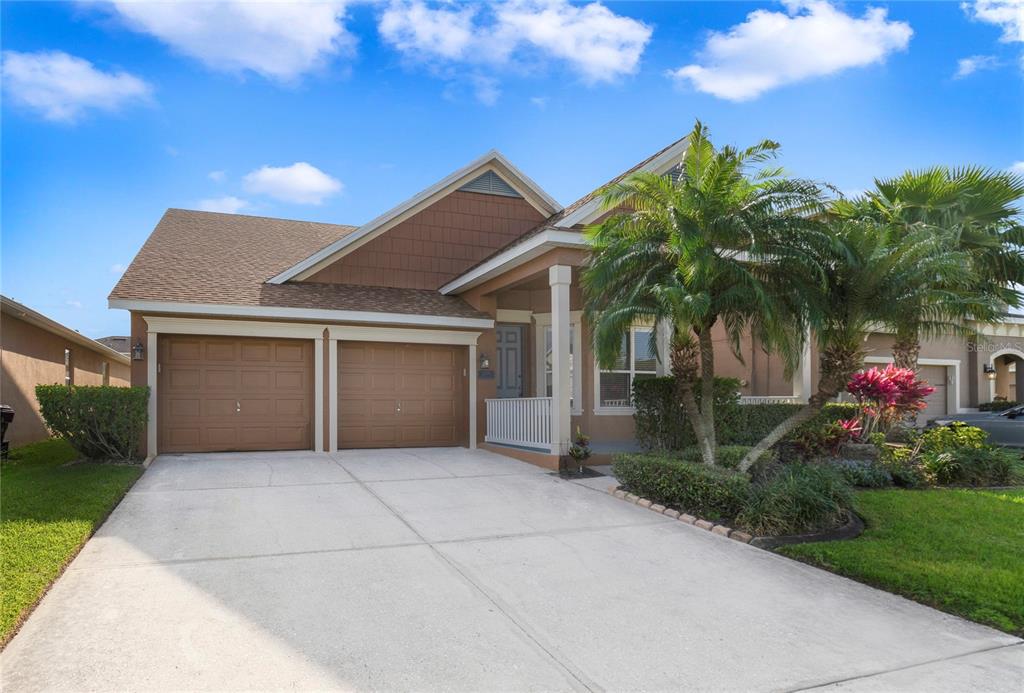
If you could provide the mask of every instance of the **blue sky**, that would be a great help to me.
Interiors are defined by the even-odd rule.
[[[207,4],[3,2],[2,292],[88,335],[128,334],[127,313],[105,308],[108,292],[167,207],[235,209],[242,213],[355,224],[368,220],[483,153],[497,147],[563,205],[689,131],[696,117],[708,124],[717,143],[749,144],[766,136],[782,143],[782,163],[792,174],[829,182],[846,191],[864,190],[874,178],[934,163],[1024,168],[1024,8],[1019,1],[828,3],[823,0],[791,0],[785,3],[577,3],[555,0],[513,0],[502,5],[332,2],[287,6],[233,3]]]

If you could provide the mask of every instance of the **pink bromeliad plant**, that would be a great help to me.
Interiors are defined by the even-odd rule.
[[[890,365],[882,369],[875,367],[855,373],[847,384],[847,391],[855,397],[862,411],[857,418],[840,422],[854,440],[866,440],[874,433],[887,431],[900,421],[918,413],[926,408],[925,398],[935,389],[919,378],[914,370]]]

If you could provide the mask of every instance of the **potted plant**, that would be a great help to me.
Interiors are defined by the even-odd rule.
[[[586,435],[577,427],[574,439],[568,451],[568,457],[571,463],[567,464],[563,464],[562,472],[563,476],[582,475],[584,462],[591,456],[592,452],[589,445],[591,439]]]

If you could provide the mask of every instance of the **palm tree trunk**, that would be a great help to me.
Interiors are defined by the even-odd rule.
[[[717,439],[714,415],[714,346],[710,326],[698,332],[698,340],[700,348],[701,384],[701,395],[700,408],[713,465],[717,459]]]
[[[916,330],[898,330],[892,349],[895,367],[911,369],[916,372],[918,369],[918,365],[920,349],[920,340]]]
[[[799,426],[814,418],[821,410],[843,390],[851,375],[863,365],[863,352],[858,344],[849,344],[841,347],[833,347],[822,351],[819,362],[820,378],[818,389],[809,399],[807,405],[779,424],[755,446],[751,449],[741,461],[739,467],[741,471],[746,471],[766,452]]]
[[[691,339],[677,335],[672,340],[671,362],[672,370],[675,379],[677,394],[685,414],[690,421],[704,463],[712,467],[715,462],[715,450],[708,433],[705,421],[698,406],[693,385],[696,379],[697,369],[697,347]]]

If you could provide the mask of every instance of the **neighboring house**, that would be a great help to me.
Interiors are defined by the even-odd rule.
[[[553,467],[578,425],[604,451],[632,444],[634,431],[630,395],[632,381],[667,372],[647,347],[652,330],[663,349],[668,335],[651,325],[634,326],[616,368],[604,371],[595,365],[588,326],[583,322],[579,272],[589,256],[582,229],[605,215],[594,192],[564,208],[499,153],[491,152],[360,227],[169,209],[110,295],[109,307],[131,310],[131,344],[145,349],[144,360],[132,360],[132,383],[153,387],[147,443],[148,453],[189,451],[482,445]],[[1010,323],[989,329],[1014,346],[984,354],[961,341],[927,343],[923,352],[926,375],[944,381],[935,402],[946,396],[950,408],[973,406],[989,397],[978,360],[1005,354],[1024,359],[1022,325]],[[722,373],[742,378],[746,401],[803,399],[815,383],[814,353],[792,379],[785,378],[781,364],[753,343],[745,343],[743,364],[729,354],[723,336],[719,356]],[[681,139],[631,169],[670,173],[687,144]],[[872,359],[889,358],[885,336],[877,335]]]
[[[105,337],[97,338],[96,341],[126,356],[130,356],[131,347],[130,336],[109,336]]]
[[[130,378],[130,361],[127,356],[54,321],[39,313],[4,296],[0,296],[0,403],[11,406],[15,413],[13,422],[7,431],[7,439],[14,446],[49,438],[49,434],[40,415],[34,387],[40,384],[60,384],[128,386]]]

